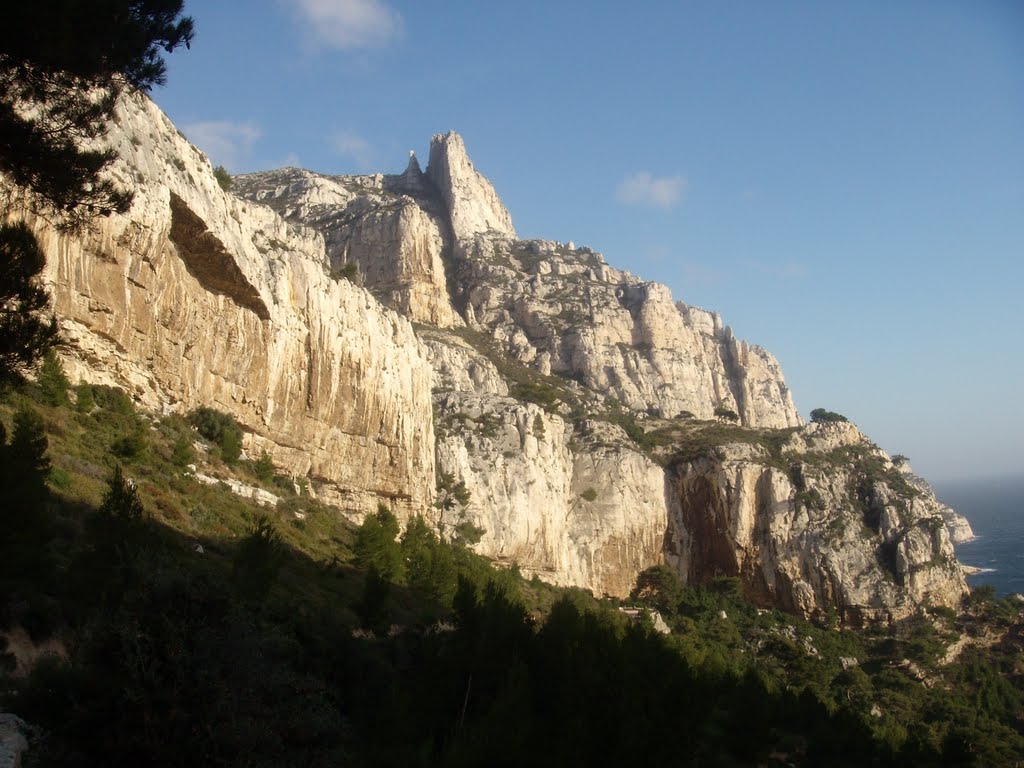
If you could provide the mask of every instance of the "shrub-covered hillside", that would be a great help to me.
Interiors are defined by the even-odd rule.
[[[730,579],[703,589],[684,587],[666,567],[646,571],[636,586],[634,604],[658,611],[673,631],[665,635],[578,590],[559,590],[491,566],[461,545],[442,543],[428,524],[416,519],[403,530],[385,507],[357,528],[274,469],[272,456],[240,456],[237,424],[216,411],[200,410],[186,418],[143,413],[118,389],[69,384],[53,360],[33,386],[4,393],[0,406],[4,490],[0,552],[1,705],[36,728],[28,765],[277,766],[408,765],[1007,765],[1022,757],[1021,612],[1018,602],[977,594],[962,615],[943,611],[871,633],[843,632],[744,604]]]

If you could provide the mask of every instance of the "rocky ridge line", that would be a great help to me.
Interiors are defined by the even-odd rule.
[[[518,240],[492,186],[473,168],[457,135],[435,137],[426,174],[413,156],[402,175],[329,176],[291,168],[236,178],[240,199],[222,193],[205,156],[186,142],[152,103],[135,99],[122,105],[109,139],[121,154],[117,180],[140,185],[133,210],[76,239],[35,224],[48,254],[47,275],[63,327],[76,345],[67,362],[73,377],[121,385],[147,406],[171,411],[209,404],[234,414],[245,427],[247,449],[266,449],[286,472],[311,479],[321,494],[357,519],[382,501],[405,517],[424,513],[446,536],[481,530],[477,551],[554,582],[624,596],[644,567],[668,561],[690,582],[735,575],[753,600],[807,614],[838,608],[849,621],[900,618],[923,602],[954,606],[966,588],[936,501],[858,432],[802,426],[776,360],[765,350],[739,341],[716,314],[674,302],[667,288],[612,268],[593,250],[560,243]],[[739,425],[715,419],[733,411]]]

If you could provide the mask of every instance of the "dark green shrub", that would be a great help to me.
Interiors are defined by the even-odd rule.
[[[455,542],[464,546],[471,546],[479,543],[486,531],[484,528],[477,526],[469,521],[463,521],[457,523],[454,527],[454,534],[453,538]]]
[[[71,477],[68,472],[62,469],[54,467],[50,469],[49,478],[50,483],[56,487],[62,489],[66,489],[70,487],[72,483]]]
[[[122,415],[132,415],[135,411],[134,405],[128,394],[119,388],[105,385],[92,385],[90,389],[94,402],[99,408]]]
[[[714,414],[717,419],[734,422],[739,422],[740,418],[736,412],[723,406],[719,406],[714,409]]]
[[[223,165],[217,165],[213,171],[214,175],[219,185],[224,191],[228,191],[232,188],[233,180],[230,174]]]
[[[54,407],[65,405],[69,402],[68,393],[70,383],[64,371],[61,361],[52,349],[46,353],[37,375],[36,383],[42,402],[47,405]]]
[[[385,628],[390,617],[389,602],[391,591],[391,582],[379,572],[376,566],[371,566],[366,573],[362,594],[354,609],[365,627],[376,630]]]
[[[82,413],[90,413],[96,405],[92,386],[85,383],[80,383],[75,389],[76,398],[75,399],[75,406],[76,410]]]
[[[271,481],[275,488],[279,489],[289,496],[296,496],[296,482],[290,477],[278,474],[274,474]]]
[[[847,422],[848,420],[845,416],[822,408],[817,408],[811,411],[810,416],[811,421],[815,423],[828,423]]]
[[[171,462],[178,467],[184,467],[193,462],[195,458],[195,450],[190,439],[186,436],[179,436],[175,441],[172,448]]]
[[[344,279],[354,283],[357,282],[359,273],[358,266],[355,262],[350,262],[345,264],[341,267],[332,271],[332,277],[335,279]]]
[[[274,477],[274,465],[272,460],[265,450],[264,450],[256,461],[252,465],[253,471],[257,478],[266,483],[272,482]]]
[[[114,441],[111,447],[111,451],[118,457],[130,460],[134,460],[140,458],[144,453],[148,444],[147,438],[145,432],[141,428],[135,430],[128,434],[121,437]]]
[[[232,465],[236,463],[240,457],[242,437],[241,429],[236,420],[229,414],[207,407],[201,407],[191,412],[188,417],[189,421],[203,437],[218,445],[221,450],[221,458],[227,464]]]
[[[589,502],[593,502],[597,499],[598,495],[596,489],[589,487],[581,493],[580,497],[585,501]]]

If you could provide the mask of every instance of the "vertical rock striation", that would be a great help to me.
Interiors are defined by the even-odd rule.
[[[248,448],[265,448],[287,473],[309,478],[327,499],[356,516],[387,500],[404,514],[429,512],[433,496],[434,452],[430,397],[431,368],[408,320],[380,306],[369,294],[348,282],[330,278],[321,237],[309,229],[289,225],[270,209],[229,196],[219,188],[207,158],[182,138],[154,104],[139,97],[123,101],[107,141],[121,154],[112,174],[118,182],[137,191],[129,213],[99,220],[93,229],[75,237],[60,233],[41,220],[31,220],[48,258],[45,275],[64,334],[70,342],[66,362],[71,377],[122,386],[149,408],[184,411],[203,404],[231,412],[244,427]]]

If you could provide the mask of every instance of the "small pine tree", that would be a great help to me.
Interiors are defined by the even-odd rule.
[[[69,401],[68,394],[70,383],[65,373],[61,361],[51,348],[45,356],[38,372],[36,380],[36,385],[39,391],[42,402],[50,406],[54,407],[67,405]]]
[[[5,430],[0,424],[0,482],[4,495],[0,508],[0,573],[21,578],[40,576],[48,567],[48,544],[51,537],[51,521],[47,502],[49,495],[45,480],[52,466],[47,456],[48,442],[42,417],[33,410],[24,406],[14,413],[14,428],[10,443],[7,443]]]
[[[367,515],[358,531],[354,549],[357,567],[367,570],[375,568],[380,577],[399,584],[404,578],[404,565],[402,552],[399,544],[396,540],[400,530],[397,517],[382,504],[375,515]]]
[[[228,191],[232,188],[233,182],[232,176],[230,174],[223,165],[217,165],[213,171],[214,175],[219,185],[224,191]]]
[[[93,389],[88,383],[80,383],[75,389],[76,398],[75,405],[76,410],[82,413],[90,413],[96,405],[93,393]]]
[[[116,556],[126,559],[137,550],[145,514],[145,509],[134,483],[124,475],[120,465],[115,465],[100,507],[89,523],[95,554],[100,557],[99,571],[110,567]]]
[[[441,543],[422,517],[418,516],[410,520],[401,539],[401,551],[405,562],[406,580],[409,587],[445,605],[450,603],[456,587],[456,570],[454,560],[448,547]]]
[[[256,461],[252,465],[253,471],[257,478],[264,482],[270,483],[273,479],[274,473],[274,465],[272,460],[265,450],[264,450]]]
[[[241,432],[234,430],[229,430],[224,433],[220,446],[221,450],[221,457],[225,464],[232,466],[238,463],[241,453]]]
[[[143,521],[145,510],[134,482],[126,478],[120,465],[116,465],[108,484],[99,512],[104,515],[128,525],[133,525]]]

